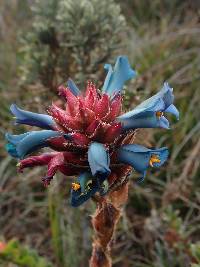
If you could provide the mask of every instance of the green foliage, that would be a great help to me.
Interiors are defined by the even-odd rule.
[[[18,266],[27,267],[52,267],[54,266],[50,263],[44,258],[38,255],[37,252],[26,247],[21,246],[19,242],[16,240],[12,240],[8,242],[5,247],[0,253],[0,263],[3,262],[11,262],[18,265]]]
[[[61,227],[61,205],[60,205],[62,201],[61,196],[58,191],[58,186],[55,178],[55,181],[49,189],[48,192],[48,198],[49,212],[49,216],[51,228],[52,237],[52,241],[54,249],[57,262],[59,266],[64,266],[64,257],[65,255],[63,249],[63,235],[60,225]]]
[[[33,15],[33,26],[26,35],[22,34],[23,38],[23,44],[21,48],[22,62],[20,77],[22,82],[26,81],[31,84],[39,79],[47,88],[55,89],[59,83],[66,81],[67,77],[71,76],[79,82],[85,82],[85,78],[97,78],[100,74],[98,70],[100,65],[113,58],[113,52],[120,46],[125,29],[125,18],[120,12],[120,6],[116,4],[113,0],[108,1],[104,0],[100,1],[96,0],[53,0],[49,1],[45,0],[43,1],[36,1],[32,9]]]
[[[177,231],[177,232],[181,232],[181,227],[183,222],[181,217],[180,216],[180,212],[179,210],[175,210],[171,207],[173,206],[169,206],[164,210],[162,218],[166,225],[171,228]]]
[[[190,246],[190,250],[192,254],[192,257],[193,255],[195,262],[196,260],[196,264],[192,264],[192,267],[199,267],[200,265],[200,244],[199,242],[195,244],[191,244]]]

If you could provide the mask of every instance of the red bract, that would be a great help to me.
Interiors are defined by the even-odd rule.
[[[112,143],[121,131],[121,124],[113,121],[119,116],[121,111],[121,96],[117,95],[112,99],[106,94],[100,94],[97,90],[94,84],[88,82],[87,86],[86,93],[78,96],[73,95],[69,88],[61,86],[59,89],[60,95],[62,95],[66,101],[66,110],[61,109],[54,104],[48,108],[48,112],[54,119],[58,125],[62,127],[66,133],[71,133],[71,141],[78,145],[87,145],[93,140],[108,144]]]
[[[61,86],[58,88],[59,92],[59,95],[63,97],[66,103],[65,110],[53,103],[48,109],[48,112],[52,117],[56,124],[56,128],[63,134],[60,136],[49,138],[46,142],[48,146],[58,152],[47,153],[37,156],[31,156],[20,161],[18,165],[18,170],[21,171],[25,168],[30,167],[46,165],[48,168],[46,176],[42,179],[45,186],[49,184],[57,170],[66,175],[75,175],[80,173],[80,172],[89,170],[89,167],[87,158],[88,146],[94,141],[103,143],[111,156],[114,150],[122,144],[124,137],[121,133],[121,124],[115,121],[116,117],[121,114],[122,98],[120,94],[116,94],[112,98],[108,95],[104,93],[100,93],[92,82],[88,82],[85,94],[74,95],[68,87]],[[112,164],[118,161],[112,157]]]

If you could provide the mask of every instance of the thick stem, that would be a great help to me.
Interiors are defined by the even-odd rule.
[[[120,206],[127,201],[128,189],[128,182],[120,187],[117,191],[111,192],[109,194],[106,198],[102,198],[98,200],[97,208],[95,213],[92,218],[92,223],[95,233],[93,244],[92,256],[90,260],[90,267],[112,267],[111,252],[111,246],[116,227],[120,217],[121,213]]]

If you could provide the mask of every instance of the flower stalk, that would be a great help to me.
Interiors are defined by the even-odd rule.
[[[97,203],[97,208],[92,218],[92,225],[94,230],[94,234],[92,255],[90,261],[90,267],[111,267],[112,265],[111,252],[112,246],[114,242],[115,231],[119,220],[120,219],[122,206],[127,202],[128,196],[128,190],[129,184],[127,178],[129,174],[130,168],[127,168],[126,173],[126,177],[121,180],[121,185],[115,188],[109,192],[105,198],[100,197],[95,199]]]

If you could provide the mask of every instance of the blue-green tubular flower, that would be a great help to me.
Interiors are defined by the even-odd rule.
[[[91,173],[89,172],[84,172],[78,177],[77,181],[72,183],[71,196],[71,205],[74,207],[76,207],[82,204],[94,195],[100,189],[97,182],[97,179],[94,179]]]
[[[8,133],[5,136],[6,138],[9,142],[6,147],[7,150],[10,155],[17,158],[22,159],[27,155],[36,150],[40,148],[48,146],[47,141],[50,138],[60,136],[61,134],[60,132],[49,130],[43,130],[41,131],[37,131],[27,132],[23,134],[17,135],[12,135]]]
[[[111,172],[110,167],[109,169],[110,161],[109,155],[106,150],[104,145],[100,143],[94,142],[90,144],[88,151],[88,160],[91,172],[85,172],[81,174],[78,178],[78,182],[72,183],[71,196],[71,205],[75,207],[80,205],[86,201],[91,197],[97,192],[98,192],[102,195],[106,194],[107,189],[105,181]]]
[[[10,109],[12,113],[16,118],[16,123],[19,124],[23,124],[27,125],[36,126],[45,129],[55,129],[53,128],[57,125],[56,124],[51,116],[48,115],[35,113],[27,111],[20,109],[17,105],[13,104],[12,104],[10,108]]]
[[[81,174],[78,178],[78,182],[72,183],[71,196],[71,205],[75,207],[80,205],[86,201],[91,197],[97,192],[98,192],[102,195],[106,194],[107,189],[105,181],[106,179],[109,175],[111,171],[109,167],[110,163],[110,160],[108,152],[106,150],[104,145],[100,143],[94,142],[89,146],[88,153],[88,160],[91,172],[85,172]]]
[[[139,179],[139,181],[143,181],[145,177],[148,167],[158,167],[162,166],[167,159],[168,157],[168,149],[165,147],[158,149],[149,149],[140,145],[133,144],[129,144],[127,145],[123,145],[118,151],[118,159],[119,161],[132,166],[134,169],[142,175]]]
[[[103,195],[107,192],[108,186],[107,188],[107,183],[105,183],[105,178],[104,180],[101,176],[99,177],[95,177],[90,173],[92,172],[84,172],[78,177],[77,181],[76,181],[72,183],[71,194],[71,205],[74,207],[76,207],[82,204],[90,198],[95,195],[95,193],[99,192],[101,194],[99,195]]]
[[[119,56],[115,64],[114,69],[111,68],[113,67],[109,64],[105,64],[104,68],[108,71],[106,78],[104,82],[103,88],[103,92],[111,96],[119,92],[123,89],[124,83],[128,80],[132,78],[136,75],[135,71],[132,69],[131,68],[129,64],[128,59],[126,56]]]
[[[118,117],[117,120],[121,122],[122,124],[123,130],[127,131],[125,130],[140,128],[164,128],[168,129],[169,128],[169,124],[168,120],[164,117],[164,112],[169,113],[171,113],[176,116],[177,119],[179,119],[179,113],[175,106],[173,104],[174,99],[173,90],[167,83],[164,83],[164,85],[160,92],[145,101],[132,110]]]

